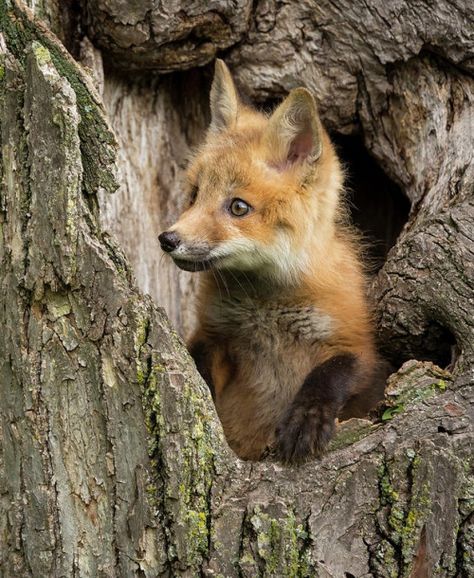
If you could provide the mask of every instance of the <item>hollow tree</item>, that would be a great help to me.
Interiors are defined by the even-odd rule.
[[[473,576],[472,384],[474,379],[474,211],[472,150],[474,85],[472,12],[468,2],[349,1],[166,3],[152,1],[84,0],[79,7],[56,0],[31,1],[30,10],[18,0],[0,1],[1,53],[0,326],[0,573],[4,576],[382,576]],[[352,181],[355,216],[368,229],[384,223],[379,237],[383,256],[397,238],[372,284],[382,350],[401,369],[391,377],[385,405],[372,419],[342,423],[326,457],[295,469],[272,462],[240,462],[226,445],[210,396],[175,330],[186,337],[192,326],[193,277],[178,273],[158,258],[156,235],[180,209],[180,180],[188,152],[201,139],[207,120],[208,65],[217,53],[223,55],[250,96],[267,106],[301,83],[316,93],[323,118],[355,176]]]

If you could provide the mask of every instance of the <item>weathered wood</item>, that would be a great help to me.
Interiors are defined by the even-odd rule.
[[[181,275],[169,259],[163,258],[157,236],[176,220],[183,207],[184,171],[190,152],[198,143],[204,132],[208,89],[200,74],[191,73],[151,81],[144,79],[131,83],[125,92],[122,77],[112,74],[105,78],[103,99],[120,147],[120,186],[115,195],[99,195],[103,225],[116,236],[130,260],[142,291],[149,293],[166,311],[182,335],[188,336],[193,332],[195,318],[194,295],[198,278],[189,273]]]
[[[374,133],[380,135],[373,141],[383,157],[395,159],[398,152],[397,170],[417,208],[374,285],[374,296],[379,304],[378,311],[382,338],[390,343],[390,349],[397,358],[432,356],[449,363],[451,345],[453,360],[459,355],[457,371],[472,371],[474,358],[473,343],[474,320],[468,304],[473,294],[474,264],[474,172],[472,138],[474,131],[474,79],[449,65],[429,56],[408,62],[393,71],[393,90],[386,102],[384,116],[385,133],[377,129],[376,114],[371,117]]]
[[[215,0],[211,2],[163,2],[155,0],[135,0],[131,3],[120,0],[88,0],[82,2],[89,35],[107,52],[114,67],[122,69],[170,71],[189,68],[207,63],[215,56],[217,51],[227,48],[241,40],[247,29],[252,4],[251,0],[241,0],[234,2]]]
[[[101,174],[101,183],[114,183],[112,139],[101,107],[95,101],[80,70],[45,31],[39,33],[20,11],[3,14],[7,44],[3,57],[2,116],[2,252],[1,364],[3,493],[1,567],[5,576],[114,576],[117,571],[130,576],[143,540],[159,552],[160,532],[143,497],[145,482],[142,471],[148,460],[140,391],[128,385],[137,375],[133,360],[137,357],[147,306],[128,290],[127,265],[97,227],[89,178]],[[98,147],[92,166],[84,147]],[[142,522],[136,529],[129,528],[135,511]],[[122,336],[119,329],[127,324],[128,331]],[[127,424],[129,418],[137,425],[131,430]],[[154,569],[159,568],[158,556],[154,560]]]
[[[374,105],[368,88],[360,102],[361,122],[371,130],[373,149],[417,201],[410,223],[374,286],[383,331],[392,354],[403,359],[411,352],[427,353],[426,338],[431,338],[433,355],[439,355],[432,320],[453,332],[460,354],[452,375],[428,363],[408,362],[392,380],[386,402],[374,423],[362,420],[343,424],[326,458],[292,470],[271,462],[252,464],[238,461],[226,445],[210,396],[164,313],[136,289],[131,270],[120,249],[101,228],[98,196],[107,204],[116,185],[115,142],[93,85],[56,39],[17,2],[2,0],[0,7],[2,34],[1,114],[0,264],[0,569],[3,576],[335,576],[471,576],[474,572],[472,434],[472,340],[472,176],[467,136],[472,127],[472,83],[466,72],[428,55],[393,68],[391,89],[384,105]],[[154,202],[160,210],[159,222],[150,216],[144,226],[148,232],[165,219],[162,206],[152,196],[154,178],[164,179],[156,193],[171,214],[179,206],[177,177],[187,146],[196,143],[206,118],[201,93],[181,105],[178,78],[132,84],[116,75],[105,76],[104,95],[120,141],[121,184],[114,209],[118,215],[128,194],[135,224]],[[149,233],[128,248],[137,263]],[[160,126],[155,137],[149,125],[140,131],[141,122]],[[150,183],[141,190],[136,185],[150,178]],[[460,54],[453,41],[450,56]],[[410,162],[399,162],[400,149]],[[336,119],[339,96],[333,96]]]

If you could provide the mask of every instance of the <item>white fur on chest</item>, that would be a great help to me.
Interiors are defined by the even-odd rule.
[[[226,298],[216,301],[211,305],[207,313],[207,326],[215,333],[228,337],[233,337],[259,343],[263,345],[269,342],[276,345],[297,343],[311,345],[327,340],[333,332],[333,321],[331,317],[312,305],[296,305],[275,301],[264,301],[247,298],[240,299],[234,298]]]

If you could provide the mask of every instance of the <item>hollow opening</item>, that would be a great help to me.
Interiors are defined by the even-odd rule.
[[[363,234],[366,242],[366,249],[372,271],[376,272],[385,262],[388,252],[395,243],[404,225],[407,221],[410,209],[410,202],[398,185],[391,180],[377,163],[370,155],[364,145],[361,137],[357,135],[350,135],[332,134],[332,138],[337,148],[338,153],[346,169],[346,184],[350,206],[352,221]]]
[[[459,350],[456,338],[450,329],[438,321],[430,320],[427,333],[420,340],[418,352],[415,350],[413,356],[424,361],[430,361],[443,368],[453,368],[459,354]]]
[[[365,243],[365,250],[370,272],[375,273],[382,267],[390,250],[395,244],[409,216],[410,202],[398,185],[389,178],[367,150],[360,135],[342,135],[334,132],[331,137],[336,146],[338,154],[346,170],[346,185],[352,222],[362,232]],[[438,322],[432,319],[427,328],[418,337],[411,335],[408,343],[401,339],[391,339],[379,345],[381,353],[397,368],[409,359],[415,358],[420,360],[433,362],[441,367],[453,366],[456,341],[452,333]]]

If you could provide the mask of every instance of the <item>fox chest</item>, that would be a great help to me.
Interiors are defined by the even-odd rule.
[[[309,348],[314,347],[330,338],[334,329],[334,322],[330,316],[313,305],[298,305],[275,302],[261,302],[248,299],[228,299],[214,302],[209,308],[206,321],[207,329],[214,335],[233,342],[238,346],[252,345],[269,353],[273,351],[281,353],[282,347],[292,347]]]
[[[215,354],[212,375],[216,393],[216,407],[230,445],[242,457],[257,459],[272,442],[275,429],[284,411],[290,404],[304,380],[316,363],[322,344],[330,339],[334,331],[334,323],[331,317],[312,305],[297,305],[278,302],[256,302],[244,299],[228,299],[214,303],[208,308],[205,329],[214,343]]]
[[[229,441],[235,445],[250,436],[254,440],[260,436],[262,444],[266,444],[281,414],[291,401],[315,363],[318,351],[322,343],[329,339],[333,331],[333,320],[314,306],[297,306],[280,303],[254,303],[244,300],[222,302],[211,307],[206,327],[214,336],[217,348],[225,349],[224,355],[229,367],[223,374],[215,376],[220,383],[216,383],[217,396],[216,405]]]

